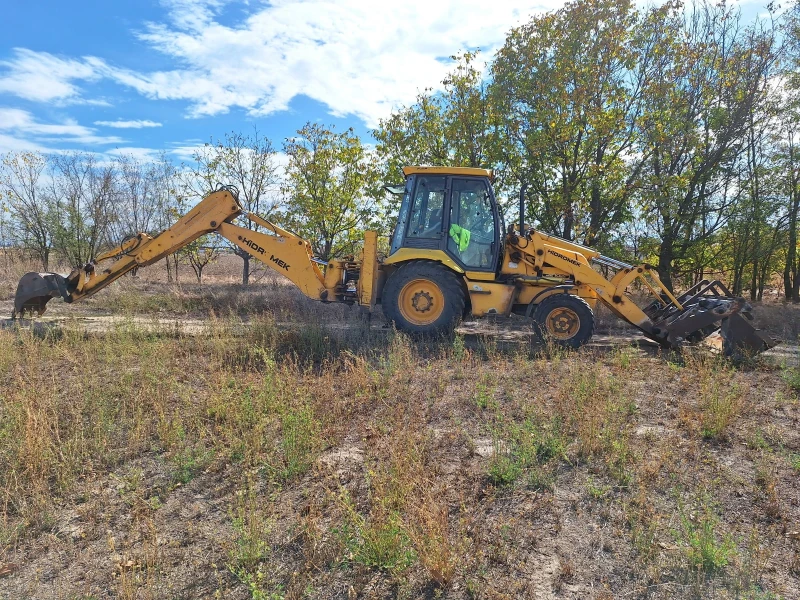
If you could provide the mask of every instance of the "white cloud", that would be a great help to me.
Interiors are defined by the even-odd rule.
[[[193,162],[195,154],[203,149],[206,144],[196,140],[187,140],[181,143],[176,143],[171,145],[172,147],[167,150],[167,154],[173,156],[182,161],[187,162]]]
[[[0,132],[0,154],[3,154],[11,152],[40,152],[44,153],[49,152],[47,148],[37,143],[11,135]]]
[[[104,100],[85,100],[80,97],[80,89],[72,82],[81,81],[95,81],[101,78],[98,68],[104,64],[101,60],[91,57],[77,60],[61,58],[45,52],[36,52],[21,48],[15,48],[11,59],[0,62],[0,67],[4,68],[4,72],[0,70],[0,93],[4,92],[30,100],[42,102],[70,102],[106,105]]]
[[[95,125],[114,128],[131,129],[162,127],[161,123],[148,120],[117,120],[115,121],[94,121]]]
[[[395,108],[413,102],[418,91],[429,87],[437,88],[450,67],[448,57],[462,49],[481,48],[487,61],[504,40],[510,28],[528,20],[532,14],[562,7],[565,0],[496,0],[488,5],[485,0],[405,0],[401,2],[376,2],[372,0],[274,0],[269,3],[234,2],[230,0],[161,0],[167,11],[164,21],[146,24],[144,30],[137,34],[142,41],[174,60],[174,69],[144,73],[107,62],[97,57],[68,58],[17,48],[10,59],[0,62],[0,91],[36,101],[66,103],[104,103],[103,99],[86,99],[81,96],[80,84],[106,78],[150,98],[189,102],[189,116],[217,115],[239,107],[255,117],[286,110],[293,98],[304,95],[325,105],[336,116],[355,115],[372,127]],[[224,14],[233,4],[242,13]],[[244,14],[237,22],[231,22],[234,14]],[[95,124],[113,127],[109,121],[99,121]]]
[[[165,0],[169,13],[168,23],[150,23],[139,37],[181,65],[178,69],[144,74],[103,64],[97,69],[108,77],[151,98],[189,101],[191,116],[214,115],[238,106],[256,117],[287,109],[291,100],[301,94],[323,103],[335,116],[356,115],[371,126],[399,105],[411,103],[420,89],[437,86],[450,68],[446,59],[460,49],[483,48],[487,57],[501,44],[509,28],[528,19],[530,14],[563,5],[562,0],[496,0],[488,10],[485,0],[411,0],[401,3],[376,3],[369,0],[278,0],[256,9],[234,27],[218,23],[223,1]]]
[[[50,142],[85,145],[101,145],[121,143],[123,139],[116,136],[98,136],[93,128],[82,126],[73,120],[68,119],[60,123],[45,123],[38,121],[29,111],[13,108],[0,108],[0,134],[12,137],[17,140],[17,146],[30,146],[30,148],[17,148],[43,150],[42,142]]]

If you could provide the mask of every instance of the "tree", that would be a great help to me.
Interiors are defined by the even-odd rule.
[[[286,182],[283,189],[286,199],[286,210],[282,215],[282,222],[310,240],[318,256],[324,261],[353,252],[357,243],[362,237],[364,228],[375,221],[376,215],[375,201],[380,177],[375,158],[363,145],[351,128],[341,133],[317,124],[308,123],[297,132],[297,137],[285,139],[284,150],[290,160],[286,168]]]
[[[3,203],[16,227],[9,228],[9,241],[19,244],[23,249],[32,253],[41,263],[44,271],[49,270],[50,257],[54,242],[51,225],[53,208],[51,200],[46,193],[43,176],[47,166],[47,159],[43,154],[32,152],[22,152],[5,154],[0,165],[0,199]]]
[[[134,235],[140,232],[153,233],[159,230],[163,216],[164,204],[170,188],[174,188],[174,183],[164,176],[167,171],[163,166],[164,157],[154,162],[143,162],[130,155],[121,155],[115,160],[116,190],[114,201],[114,219],[110,224],[110,236],[115,243],[120,243],[127,235]]]
[[[234,185],[239,189],[239,202],[246,211],[269,217],[277,211],[278,167],[276,160],[276,152],[270,140],[261,135],[255,127],[251,135],[236,133],[226,134],[224,140],[208,143],[194,152],[195,165],[189,170],[189,175],[185,180],[185,188],[189,195],[201,198],[216,189],[219,184]],[[251,254],[233,245],[233,250],[243,261],[242,282],[245,286],[249,283]],[[258,230],[261,226],[245,218],[240,224],[252,230]]]
[[[800,44],[800,3],[796,3],[788,14],[783,28],[787,42],[788,61],[785,65],[786,93],[785,109],[781,112],[783,136],[782,156],[784,188],[787,201],[787,213],[788,225],[783,275],[785,299],[800,303],[800,258],[798,254],[798,231],[800,208],[800,154],[798,154],[798,130],[797,125],[800,114]]]
[[[492,78],[491,93],[497,110],[502,116],[504,162],[512,179],[527,183],[534,202],[531,207],[534,219],[545,230],[570,240],[579,235],[587,245],[601,243],[608,230],[629,218],[629,200],[641,166],[642,156],[634,156],[635,126],[641,110],[642,73],[636,69],[636,50],[632,33],[638,18],[631,2],[614,0],[580,0],[568,4],[558,11],[534,17],[528,24],[512,29],[491,67]]]
[[[790,97],[790,106],[783,114],[782,128],[784,135],[784,141],[782,145],[783,185],[787,209],[787,230],[786,249],[783,273],[784,294],[786,299],[795,302],[800,302],[800,258],[798,254],[798,216],[800,212],[800,154],[798,150],[798,139],[800,132],[797,128],[799,114],[797,110],[796,100]]]
[[[216,261],[220,254],[219,247],[212,245],[208,235],[204,235],[192,242],[182,249],[182,253],[186,256],[189,263],[196,276],[198,284],[202,284],[202,274],[206,266]]]
[[[499,139],[499,118],[489,95],[489,87],[475,66],[479,52],[465,52],[451,57],[456,66],[442,81],[443,91],[428,90],[419,94],[414,104],[400,109],[387,118],[379,121],[379,126],[372,132],[377,141],[376,151],[385,180],[390,181],[398,176],[402,167],[408,165],[460,166],[497,169],[502,166],[496,161]],[[496,182],[496,188],[502,188],[502,176]]]
[[[649,57],[644,92],[645,111],[640,121],[638,151],[646,157],[640,200],[641,210],[661,238],[658,254],[658,272],[665,284],[672,289],[674,274],[681,269],[678,263],[689,258],[710,241],[725,224],[739,192],[734,165],[744,146],[751,117],[767,95],[769,78],[775,64],[776,46],[773,30],[758,25],[746,30],[741,27],[739,14],[723,4],[714,7],[705,3],[696,5],[687,15],[680,4],[672,4],[651,12],[643,25],[643,40]]]
[[[745,287],[749,287],[751,300],[761,300],[769,277],[774,271],[775,261],[779,247],[786,242],[785,235],[789,217],[782,191],[780,155],[776,142],[781,139],[781,129],[777,120],[781,106],[774,98],[768,98],[751,113],[745,137],[744,151],[738,157],[740,182],[736,186],[740,191],[724,232],[725,243],[722,247],[731,253],[732,265],[731,289],[734,295],[741,295]]]
[[[53,203],[53,213],[52,233],[55,247],[60,255],[74,267],[82,266],[96,256],[103,245],[110,244],[110,225],[115,220],[114,207],[116,190],[115,171],[112,164],[101,164],[93,154],[76,152],[55,155],[50,159],[53,169],[50,193]]]

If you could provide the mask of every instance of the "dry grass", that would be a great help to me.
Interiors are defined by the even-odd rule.
[[[121,598],[245,598],[442,597],[465,598],[800,598],[800,440],[797,371],[762,362],[741,370],[706,354],[663,357],[629,347],[564,353],[554,349],[500,348],[492,340],[467,336],[425,344],[372,328],[341,307],[296,307],[297,296],[281,287],[257,286],[243,298],[211,285],[172,291],[165,283],[124,282],[108,294],[121,314],[135,315],[154,302],[174,302],[176,314],[219,314],[201,334],[189,336],[173,328],[141,327],[131,320],[100,336],[69,328],[51,330],[43,337],[28,331],[0,331],[0,598],[98,598],[110,592]],[[134,286],[157,291],[143,301]],[[288,311],[299,325],[284,327]],[[340,326],[320,326],[321,317]]]

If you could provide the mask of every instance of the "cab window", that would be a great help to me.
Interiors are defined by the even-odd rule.
[[[414,194],[410,218],[407,233],[407,238],[441,238],[443,231],[443,213],[446,184],[446,178],[442,176],[423,176],[418,178]]]

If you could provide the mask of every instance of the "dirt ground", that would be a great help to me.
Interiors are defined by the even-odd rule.
[[[51,301],[47,315],[34,326],[0,328],[0,599],[177,598],[751,598],[800,598],[800,372],[796,341],[800,320],[794,306],[756,306],[760,325],[785,342],[751,364],[733,366],[707,348],[667,355],[606,314],[600,314],[594,344],[575,353],[539,347],[517,320],[465,323],[454,339],[420,345],[352,308],[314,304],[280,281],[264,277],[246,291],[238,287],[231,263],[204,284],[168,284],[155,274],[122,281],[78,306]],[[11,307],[11,289],[0,302],[0,314]]]

